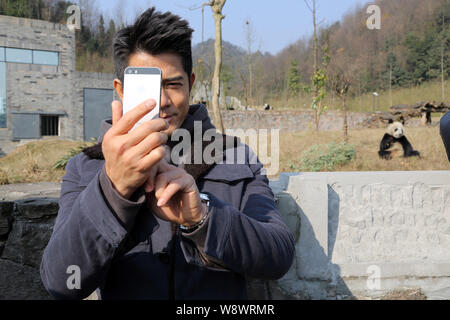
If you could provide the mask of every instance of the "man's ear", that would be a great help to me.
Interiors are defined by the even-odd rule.
[[[192,72],[189,80],[189,83],[190,87],[188,88],[190,88],[189,92],[191,92],[192,89],[195,81],[195,74],[193,73]]]
[[[118,78],[114,79],[113,85],[117,93],[122,101],[123,101],[123,87],[122,83]]]

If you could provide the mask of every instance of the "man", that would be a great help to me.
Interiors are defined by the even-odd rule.
[[[130,131],[134,124],[155,106],[154,100],[147,101],[122,116],[122,104],[115,100],[112,105],[112,121],[102,123],[102,135],[99,145],[89,148],[69,161],[63,180],[60,201],[60,208],[52,236],[45,250],[41,265],[41,277],[46,288],[55,298],[70,299],[83,299],[96,289],[100,299],[247,299],[246,277],[269,279],[277,279],[287,272],[293,260],[294,250],[293,236],[281,218],[265,175],[261,175],[262,163],[249,161],[253,153],[244,145],[245,159],[244,164],[231,164],[225,161],[215,163],[185,164],[183,168],[166,161],[166,149],[176,146],[170,138],[178,128],[194,132],[200,122],[203,131],[213,128],[204,105],[189,106],[189,95],[195,79],[192,72],[191,39],[192,31],[184,20],[170,13],[161,13],[152,8],[143,13],[133,26],[120,30],[113,41],[116,76],[114,86],[119,96],[123,98],[124,69],[128,66],[161,68],[163,76],[160,119],[149,121]],[[239,144],[234,143],[231,147],[213,155],[224,160],[239,149]],[[79,281],[74,280],[68,270],[79,270]]]

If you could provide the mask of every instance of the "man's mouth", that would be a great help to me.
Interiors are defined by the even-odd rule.
[[[167,120],[169,123],[174,117],[174,115],[161,115],[161,118]]]

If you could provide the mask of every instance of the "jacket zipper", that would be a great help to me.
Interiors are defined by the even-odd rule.
[[[176,250],[176,246],[178,231],[178,226],[177,224],[173,224],[171,225],[172,229],[172,236],[170,252],[169,257],[169,300],[175,300],[175,270]]]

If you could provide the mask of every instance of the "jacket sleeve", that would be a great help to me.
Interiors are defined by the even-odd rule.
[[[192,235],[186,235],[185,238],[191,239],[201,251],[199,256],[206,256],[207,266],[235,272],[254,278],[269,279],[279,279],[288,271],[292,263],[294,255],[294,238],[288,227],[282,220],[278,209],[274,200],[274,196],[269,186],[267,177],[261,173],[262,164],[258,163],[250,166],[254,174],[254,178],[247,184],[239,210],[217,198],[214,194],[210,194],[211,206],[207,224],[202,230],[198,230]]]
[[[88,296],[101,285],[111,262],[127,235],[126,224],[122,223],[109,204],[104,195],[100,185],[100,178],[101,170],[86,186],[80,185],[80,171],[79,166],[82,160],[80,154],[69,161],[66,168],[66,174],[63,179],[59,204],[59,210],[51,238],[43,254],[40,268],[41,278],[45,287],[53,297],[60,299],[82,299]],[[79,277],[78,286],[76,277],[78,272]]]
[[[449,162],[450,160],[450,112],[448,112],[441,118],[440,123],[440,132],[446,151]]]

